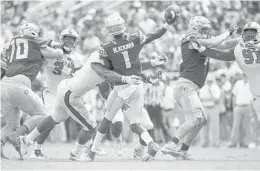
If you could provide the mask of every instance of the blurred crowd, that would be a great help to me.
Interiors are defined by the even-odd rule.
[[[123,1],[7,1],[1,2],[1,30],[0,47],[3,47],[5,43],[17,34],[18,26],[23,23],[28,22],[36,23],[43,30],[43,38],[59,41],[59,33],[65,28],[70,27],[76,30],[80,36],[77,46],[76,51],[84,54],[87,60],[89,55],[99,47],[100,43],[104,42],[109,39],[103,26],[104,20],[108,14],[118,12],[126,21],[127,31],[133,31],[140,30],[145,33],[153,32],[164,24],[164,11],[167,6],[175,3],[181,7],[182,12],[176,26],[171,28],[163,37],[144,47],[139,56],[144,60],[151,59],[166,52],[170,60],[165,66],[151,69],[145,72],[150,73],[158,71],[163,71],[163,78],[157,85],[145,84],[145,103],[146,107],[155,127],[152,134],[156,141],[163,143],[173,136],[175,131],[185,119],[179,106],[174,103],[173,94],[173,88],[178,78],[178,72],[181,61],[180,44],[181,39],[188,28],[188,22],[190,18],[197,15],[201,15],[207,17],[210,21],[212,25],[212,34],[217,35],[223,32],[232,24],[237,24],[240,28],[234,37],[238,36],[246,22],[253,21],[260,23],[260,2],[256,1],[243,1],[237,0],[215,1],[211,0],[195,1]],[[237,100],[246,95],[240,93],[246,88],[246,79],[237,64],[233,62],[222,62],[211,59],[210,72],[206,85],[201,89],[201,98],[210,121],[208,127],[205,127],[194,143],[203,147],[214,146],[218,147],[224,144],[230,147],[254,147],[260,144],[259,126],[254,113],[250,105],[250,100],[241,101]],[[94,90],[87,94],[85,98],[86,104],[91,112],[101,121],[104,110],[104,102],[98,94],[97,90]],[[77,135],[80,126],[71,120],[67,120],[65,126],[66,137],[59,137],[58,133],[51,136],[51,140],[73,141]],[[40,77],[34,84],[35,91],[40,91],[42,85]],[[128,135],[129,130],[126,123],[124,134]],[[132,141],[131,136],[126,136],[125,141]]]

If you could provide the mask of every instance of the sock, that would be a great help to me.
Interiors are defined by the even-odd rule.
[[[102,140],[105,135],[106,134],[103,134],[99,132],[98,131],[93,142],[91,150],[93,151],[97,151],[97,150],[100,145]]]
[[[27,140],[30,141],[28,142],[32,144],[36,138],[40,135],[40,133],[36,127],[28,136],[27,134]]]
[[[12,132],[10,136],[12,140],[13,139],[17,139],[19,136],[24,135],[29,133],[29,129],[24,125],[23,125],[19,127],[16,131]]]
[[[35,141],[34,150],[41,150],[41,148],[42,144],[39,144],[36,142]]]
[[[47,138],[54,127],[53,127],[48,130],[42,133],[41,134],[41,135],[36,138],[36,142],[39,144],[43,144]]]
[[[153,142],[153,140],[147,131],[146,131],[142,133],[140,137],[142,138],[142,139],[147,145],[151,142]]]
[[[77,156],[80,155],[81,151],[84,146],[85,145],[80,144],[77,142],[76,142],[73,149],[72,148],[72,153]]]
[[[183,143],[181,147],[181,150],[185,151],[189,151],[188,150],[190,146],[186,145],[188,144]]]
[[[173,142],[177,145],[178,144],[180,140],[176,137],[173,137],[172,139],[172,143]]]
[[[104,118],[101,123],[99,129],[98,127],[98,132],[100,132],[102,134],[106,134],[107,130],[109,127],[111,123],[111,121],[106,118]]]
[[[111,125],[111,129],[113,137],[118,138],[119,138],[122,132],[122,124],[124,124],[120,121],[118,122],[117,122]]]
[[[41,122],[37,127],[38,131],[41,133],[42,133],[48,130],[53,127],[57,124],[59,123],[57,122],[56,122],[51,118],[53,117],[49,116],[47,117],[43,120]]]

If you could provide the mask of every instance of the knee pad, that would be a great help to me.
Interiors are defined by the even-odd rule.
[[[134,123],[136,124],[131,124],[130,127],[133,132],[139,135],[141,135],[142,132],[146,131],[140,124]]]

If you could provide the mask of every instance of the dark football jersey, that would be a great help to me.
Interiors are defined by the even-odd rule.
[[[27,39],[27,38],[20,37],[16,37],[11,40],[11,41],[9,46],[7,50],[9,51],[8,56],[8,66],[6,72],[6,76],[9,77],[15,76],[21,74],[26,76],[30,78],[31,81],[34,81],[39,71],[41,70],[44,60],[40,50],[41,48],[45,48],[47,46],[47,42],[42,40]]]
[[[181,43],[181,50],[182,62],[180,66],[180,77],[182,77],[190,80],[200,87],[204,85],[208,72],[209,68],[209,58],[206,57],[196,50],[192,49],[189,49],[189,43],[191,39],[198,39],[200,38],[199,34],[193,31],[189,31],[191,32],[187,32]]]
[[[145,35],[144,35],[140,32],[134,32],[136,33],[129,34],[125,34],[123,38],[119,40],[114,40],[107,42],[109,43],[102,44],[99,50],[100,57],[106,62],[104,63],[109,63],[112,67],[114,71],[120,74],[129,76],[132,75],[140,75],[142,69],[141,67],[141,63],[139,57],[139,53],[141,50],[143,46],[143,42],[145,41]]]

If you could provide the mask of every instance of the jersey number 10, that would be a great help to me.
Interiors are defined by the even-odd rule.
[[[260,53],[255,51],[252,51],[248,49],[243,49],[242,52],[242,54],[245,59],[246,60],[244,60],[246,64],[253,64],[255,60],[255,63],[260,63]]]
[[[12,52],[10,61],[13,61],[14,59],[14,55],[15,57],[15,59],[24,59],[28,57],[28,40],[24,39],[16,39],[12,47]]]

